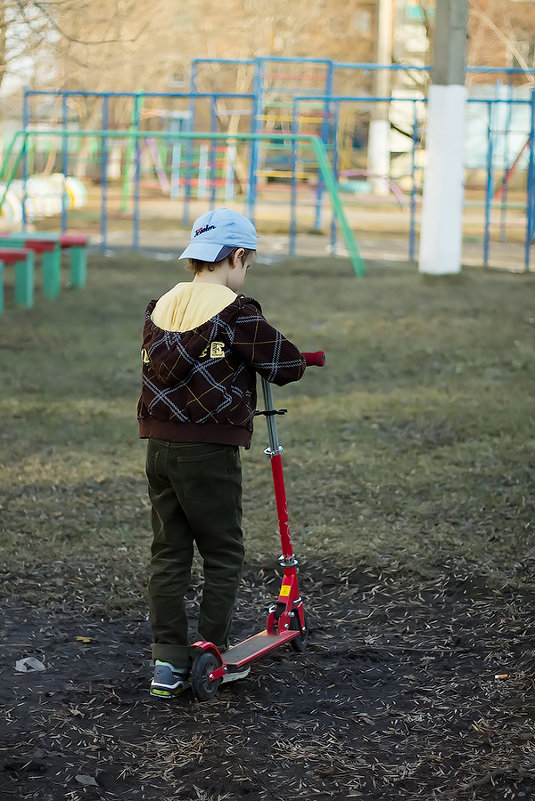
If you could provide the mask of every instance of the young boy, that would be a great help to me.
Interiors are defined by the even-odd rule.
[[[232,612],[241,576],[244,553],[241,523],[241,469],[239,446],[250,447],[256,401],[256,373],[279,386],[301,378],[306,364],[298,349],[266,321],[257,302],[238,293],[257,248],[257,232],[248,218],[223,207],[202,215],[194,222],[190,243],[179,258],[187,258],[194,277],[190,282],[180,283],[147,307],[142,346],[142,391],[138,406],[140,437],[148,439],[146,468],[152,511],[153,542],[149,588],[149,608],[153,639],[152,651],[155,667],[150,693],[159,697],[173,697],[189,686],[190,654],[184,596],[190,582],[194,542],[203,560],[204,585],[194,640],[210,640],[222,651],[228,649]],[[224,682],[246,676],[250,669],[225,675]]]

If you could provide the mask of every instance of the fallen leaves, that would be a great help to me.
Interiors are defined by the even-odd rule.
[[[8,671],[0,674],[0,702],[6,699],[0,764],[16,782],[20,800],[53,801],[60,796],[72,801],[108,796],[123,801],[213,801],[248,797],[253,801],[366,799],[370,801],[434,801],[468,801],[470,788],[491,790],[494,784],[508,801],[521,801],[535,744],[533,732],[517,709],[533,688],[523,647],[527,623],[523,601],[502,586],[498,605],[493,590],[466,575],[439,575],[428,581],[319,560],[301,564],[300,587],[310,619],[311,645],[301,656],[283,648],[253,666],[248,680],[221,689],[210,704],[198,704],[187,693],[171,704],[160,704],[148,697],[150,632],[147,616],[109,618],[70,609],[42,609],[1,601],[6,636],[16,654],[29,644],[49,668],[32,678]],[[280,587],[280,569],[263,562],[246,570],[235,617],[235,638],[248,636],[264,624],[266,609]],[[202,587],[196,573],[187,607],[194,612]],[[509,671],[508,681],[495,681],[496,670]],[[35,742],[43,748],[39,759],[35,758]]]

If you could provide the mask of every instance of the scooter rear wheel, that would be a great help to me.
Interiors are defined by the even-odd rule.
[[[194,693],[198,700],[209,700],[214,697],[221,682],[221,679],[215,680],[210,680],[209,674],[220,667],[221,663],[213,653],[206,651],[195,658],[190,673],[190,680]]]
[[[290,625],[290,630],[299,630],[300,632],[297,636],[290,640],[290,644],[294,651],[298,653],[304,652],[307,646],[309,635],[309,631],[306,616],[304,617],[305,627],[305,632],[301,631],[298,614],[294,611],[292,614],[292,619]]]

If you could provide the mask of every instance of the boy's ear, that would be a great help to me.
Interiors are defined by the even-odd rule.
[[[245,251],[243,248],[238,248],[232,255],[231,265],[233,268],[236,267],[237,262],[238,258],[243,258]]]

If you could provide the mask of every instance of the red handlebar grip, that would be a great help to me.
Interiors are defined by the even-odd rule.
[[[310,353],[308,352],[302,354],[305,359],[307,366],[316,366],[320,367],[324,366],[325,362],[325,352],[320,351]]]

